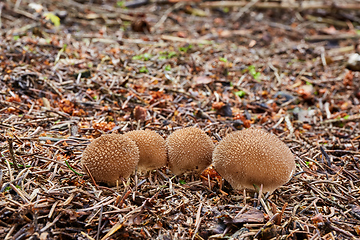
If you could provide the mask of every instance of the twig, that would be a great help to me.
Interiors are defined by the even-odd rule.
[[[29,201],[24,195],[20,189],[19,189],[11,183],[10,182],[10,187],[17,193],[24,202],[25,204],[29,204],[30,203]]]
[[[22,15],[28,18],[33,20],[38,21],[39,19],[35,17],[35,16],[29,13],[19,9],[13,9],[14,12],[18,14]]]
[[[84,232],[81,232],[82,235],[87,238],[91,240],[96,240]]]
[[[327,162],[328,165],[331,169],[331,161],[329,155],[327,154],[322,146],[320,146],[320,149]]]
[[[201,202],[198,209],[196,217],[195,226],[195,230],[193,236],[192,240],[193,238],[194,240],[197,233],[200,226],[201,220],[202,220],[201,215],[201,211],[203,203]]]
[[[2,29],[2,20],[1,22],[2,9],[4,5],[4,4],[2,1],[0,4],[0,29]]]
[[[199,39],[195,39],[183,38],[173,36],[165,35],[161,35],[161,39],[167,41],[179,42],[183,42],[195,44],[212,44],[212,42],[208,40]]]
[[[128,196],[130,195],[131,191],[131,189],[130,189],[126,192],[125,193],[119,202],[118,205],[119,208],[122,208],[123,203]],[[117,205],[116,203],[115,205]]]
[[[360,39],[360,35],[356,34],[338,34],[336,35],[319,35],[309,36],[305,37],[305,40],[310,42],[313,41],[319,41],[336,40]]]
[[[44,228],[43,228],[39,231],[41,232],[39,233],[44,232],[49,228],[55,224],[60,218],[63,214],[62,212],[52,221],[54,222],[48,223],[47,224]]]
[[[318,1],[290,2],[278,1],[280,2],[258,2],[252,7],[260,9],[295,9],[299,10],[314,9],[333,9],[352,10],[356,10],[360,9],[360,5],[355,3],[340,3],[326,4],[322,1]],[[215,1],[213,2],[207,2],[200,4],[200,7],[218,8],[221,7],[243,7],[250,3],[246,1]]]
[[[96,240],[99,240],[101,227],[102,220],[103,210],[103,205],[101,205],[99,220],[98,224],[98,228],[96,238]]]
[[[343,234],[353,239],[357,239],[356,238],[354,235],[347,231],[339,228],[335,226],[334,227],[331,223],[330,227],[334,230]]]
[[[354,121],[359,121],[360,119],[360,114],[356,114],[351,116],[350,116],[346,118],[331,119],[320,122],[320,124],[325,124],[340,123],[344,123]]]
[[[125,225],[123,224],[127,222],[128,218],[128,217],[121,222],[120,221],[115,224],[110,230],[101,240],[105,240],[106,239],[112,235],[121,228],[123,227],[121,226]]]
[[[87,173],[90,177],[96,189],[97,188],[98,190],[98,184],[97,186],[96,182],[90,172],[87,166],[85,164],[83,165]]]
[[[163,15],[160,19],[154,26],[155,31],[157,31],[157,29],[159,29],[161,25],[165,22],[169,14],[173,11],[177,9],[182,7],[185,3],[183,2],[179,2],[177,3],[173,6],[167,9]]]
[[[259,0],[253,0],[247,4],[242,8],[241,9],[235,16],[233,19],[233,21],[237,21],[241,18],[244,13],[248,12],[250,8],[254,6]]]
[[[16,169],[20,168],[19,167],[14,154],[13,147],[13,139],[9,138],[7,138],[8,143],[9,147],[10,158],[12,159],[13,164],[15,168]]]
[[[3,178],[3,171],[4,170],[0,169],[0,186],[2,186]]]

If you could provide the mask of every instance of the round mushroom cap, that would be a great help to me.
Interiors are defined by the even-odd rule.
[[[202,172],[204,170],[211,164],[212,154],[214,148],[214,144],[210,137],[202,130],[198,128],[192,127],[181,129],[174,132],[168,137],[166,141],[168,153],[169,165],[170,170],[176,175],[178,175],[188,171]]]
[[[111,134],[107,135],[104,135],[94,140],[87,146],[82,155],[81,161],[88,169],[93,178],[98,182],[104,182],[111,186],[115,185],[117,180],[121,180],[121,178],[127,179],[135,169],[139,161],[139,150],[135,142],[128,137],[117,134]]]
[[[292,176],[295,170],[295,163],[294,156],[288,147],[276,136],[259,129],[250,128],[240,131],[233,132],[225,137],[216,147],[213,153],[213,165],[217,172],[231,184],[233,188],[238,189],[248,188],[253,190],[254,184],[260,187],[263,183],[263,192],[267,191],[271,192],[282,185],[288,182]]]
[[[140,159],[138,165],[138,171],[146,171],[156,169],[165,166],[167,162],[166,143],[163,137],[154,131],[148,130],[134,130],[136,131],[131,131],[124,134],[124,135],[130,138],[135,142],[139,149],[140,155]]]

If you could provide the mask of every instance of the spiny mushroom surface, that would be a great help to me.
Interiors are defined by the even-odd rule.
[[[218,173],[230,183],[234,189],[239,189],[248,188],[253,190],[254,184],[260,187],[263,183],[263,192],[267,191],[271,192],[282,185],[288,182],[295,170],[295,163],[293,154],[287,146],[276,136],[259,129],[251,128],[231,133],[224,138],[216,147],[213,153],[213,164]]]
[[[154,131],[146,130],[134,130],[136,131],[131,131],[124,134],[126,136],[132,139],[137,145],[139,149],[140,155],[140,159],[138,165],[138,171],[143,172],[141,171],[146,171],[151,170],[165,166],[167,162],[166,143],[163,137]]]
[[[207,168],[211,163],[212,153],[214,149],[214,144],[209,136],[202,130],[198,128],[192,127],[177,130],[168,137],[166,141],[168,153],[169,165],[170,170],[176,175],[178,175],[188,171],[192,171],[201,172]]]
[[[82,164],[86,166],[94,179],[98,182],[104,182],[111,186],[115,185],[117,180],[125,179],[128,178],[135,169],[139,161],[139,150],[135,142],[128,137],[117,134],[111,134],[107,135],[104,135],[92,141],[86,148],[83,153],[81,160]]]

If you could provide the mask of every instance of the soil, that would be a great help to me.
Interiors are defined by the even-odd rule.
[[[360,235],[360,133],[360,55],[360,14],[359,1],[258,1],[194,1],[180,0],[132,1],[70,0],[54,1],[7,0],[0,3],[0,166],[0,239],[272,239],[358,239]],[[201,174],[189,173],[176,176],[166,167],[145,173],[137,173],[113,187],[94,181],[81,163],[81,154],[92,139],[108,133],[122,134],[135,129],[148,129],[158,132],[165,140],[173,131],[190,126],[201,128],[216,144],[229,133],[251,127],[264,129],[280,138],[294,153],[297,171],[288,183],[271,193],[251,189],[235,190],[211,166]]]

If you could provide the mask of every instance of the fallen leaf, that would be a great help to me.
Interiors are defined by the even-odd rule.
[[[225,223],[229,224],[248,223],[260,223],[264,222],[264,214],[259,210],[255,208],[248,208],[250,209],[236,218],[231,218],[229,217],[224,220]]]
[[[198,77],[194,77],[194,80],[197,85],[204,84],[208,84],[212,82],[214,80],[206,76],[196,76]]]
[[[344,86],[352,86],[353,84],[353,75],[352,71],[348,71],[345,75],[343,81]]]
[[[147,114],[147,110],[145,108],[138,106],[136,106],[133,112],[134,118],[137,121],[145,121]]]

